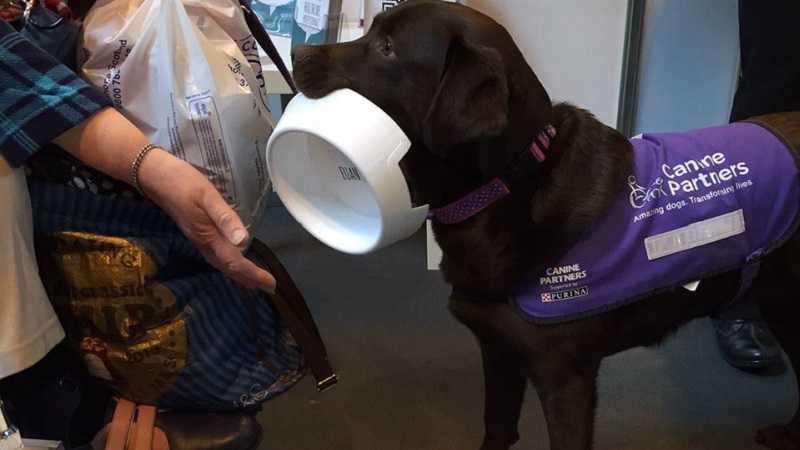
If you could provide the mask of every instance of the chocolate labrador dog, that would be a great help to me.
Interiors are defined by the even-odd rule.
[[[765,169],[774,178],[790,179],[789,196],[769,190],[753,178],[759,167],[714,145],[699,158],[679,156],[656,166],[658,177],[644,180],[636,154],[674,153],[661,151],[635,152],[636,146],[691,141],[707,131],[689,138],[660,136],[629,140],[585,111],[569,104],[554,104],[506,30],[493,20],[465,6],[431,0],[409,0],[377,16],[370,30],[360,40],[332,45],[295,47],[292,54],[294,83],[304,95],[316,99],[343,87],[360,93],[391,115],[413,144],[402,163],[415,202],[431,204],[435,236],[444,253],[440,271],[453,288],[450,300],[451,313],[476,334],[482,353],[485,382],[485,436],[480,449],[507,449],[518,440],[517,425],[527,378],[532,381],[544,409],[551,449],[584,450],[592,446],[598,368],[604,357],[633,347],[655,345],[687,321],[714,313],[743,291],[755,298],[797,373],[800,363],[800,278],[800,236],[795,233],[799,200],[795,156],[784,150],[785,175]],[[748,142],[749,154],[765,154],[758,148],[779,143],[783,148],[800,149],[800,114],[779,114],[757,118],[756,123],[723,126],[735,134],[724,142]],[[798,450],[800,443],[800,417],[797,412],[788,423],[759,430],[756,441],[771,449]],[[743,257],[727,253],[745,233],[758,228],[755,216],[783,215],[777,239],[745,249]],[[660,230],[653,224],[656,216],[673,217],[677,210],[692,210],[722,202],[724,210]],[[587,259],[565,259],[592,230],[607,225],[613,234],[600,236],[600,256]],[[623,230],[645,224],[652,227],[641,248],[620,257]],[[626,277],[620,282],[607,280],[612,272],[628,272],[630,259],[654,273]],[[735,192],[750,193],[761,213],[730,205]],[[599,305],[584,311],[576,307],[595,294],[602,297]],[[696,263],[710,268],[695,278],[685,270]],[[702,248],[701,256],[679,259],[693,245]],[[675,270],[657,264],[672,259],[682,261]],[[633,218],[619,218],[623,208],[636,210]],[[755,140],[736,134],[757,128]],[[641,264],[631,256],[639,251],[648,253]],[[787,213],[772,213],[778,204],[787,204]],[[532,296],[521,291],[530,284],[535,288]],[[533,306],[522,304],[527,295],[535,300]],[[634,289],[633,293],[616,292],[624,286]],[[682,286],[702,278],[699,286]],[[612,296],[625,301],[611,304]]]

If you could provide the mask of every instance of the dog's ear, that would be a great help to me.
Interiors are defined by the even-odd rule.
[[[453,43],[448,53],[445,70],[426,116],[423,128],[423,138],[425,146],[433,153],[441,155],[451,146],[470,141],[480,137],[497,135],[506,127],[508,119],[509,90],[500,53],[494,49],[459,41]]]

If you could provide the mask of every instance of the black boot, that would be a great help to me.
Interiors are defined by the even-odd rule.
[[[718,346],[723,357],[727,362],[738,369],[747,371],[764,370],[768,368],[777,361],[780,356],[780,347],[776,339],[766,326],[763,320],[717,318],[712,320],[714,327]]]
[[[165,434],[170,450],[257,450],[262,434],[261,425],[256,421],[254,411],[248,412],[239,411],[221,412],[201,412],[157,411],[154,426]],[[108,424],[104,429],[89,443],[72,450],[100,450],[106,446],[106,441],[110,432]],[[115,416],[118,400],[114,399],[109,402],[106,417],[106,423],[110,424]],[[131,402],[125,401],[127,406],[134,407]]]
[[[257,450],[261,437],[261,427],[252,414],[240,412],[199,413],[167,411],[157,413],[155,426],[162,429],[166,435],[171,450]]]

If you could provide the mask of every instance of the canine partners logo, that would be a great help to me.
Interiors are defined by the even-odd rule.
[[[645,188],[637,183],[635,176],[631,175],[628,179],[628,184],[631,191],[629,198],[631,204],[634,208],[639,209],[647,205],[650,201],[667,195],[663,188],[663,180],[660,176],[655,180],[649,188]]]
[[[541,294],[541,298],[542,302],[552,302],[572,299],[580,297],[586,296],[590,293],[587,286],[575,288]]]

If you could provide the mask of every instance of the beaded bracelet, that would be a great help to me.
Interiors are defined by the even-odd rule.
[[[142,191],[138,181],[138,173],[140,165],[143,159],[148,152],[154,148],[160,148],[157,144],[149,143],[143,147],[138,153],[132,163],[131,168],[131,176],[132,184],[141,195],[146,196]]]

